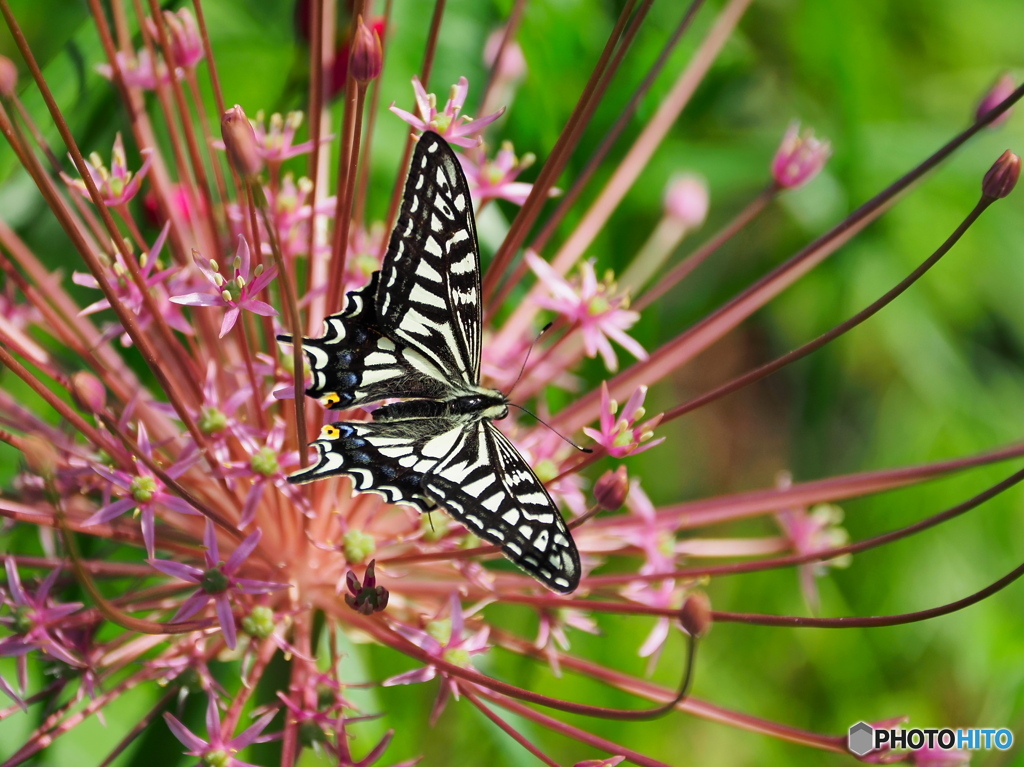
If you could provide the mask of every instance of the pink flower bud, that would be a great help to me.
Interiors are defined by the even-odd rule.
[[[710,602],[705,592],[696,592],[687,597],[682,607],[680,621],[685,631],[691,636],[698,638],[703,636],[710,628],[713,621]]]
[[[820,172],[832,152],[829,142],[816,139],[810,129],[801,135],[799,123],[795,122],[790,125],[772,162],[771,171],[775,182],[779,187],[788,189],[800,186],[811,180]]]
[[[992,199],[999,199],[1007,196],[1014,188],[1018,180],[1021,170],[1021,158],[1007,149],[997,160],[985,175],[982,186],[983,196]]]
[[[56,474],[59,458],[56,449],[51,442],[35,435],[29,435],[19,440],[18,446],[23,454],[28,469],[34,474],[48,480],[53,478]]]
[[[263,169],[264,163],[258,147],[258,141],[253,128],[240,105],[236,105],[232,108],[227,110],[222,117],[222,138],[231,164],[240,175],[247,179],[257,176]]]
[[[594,495],[597,505],[602,509],[608,511],[615,511],[622,507],[629,490],[629,481],[625,466],[620,465],[614,472],[610,470],[605,472],[596,482],[594,486]]]
[[[511,39],[507,43],[501,57],[499,68],[494,75],[498,78],[507,81],[515,81],[521,79],[526,71],[526,63],[521,47],[515,39]],[[484,61],[489,66],[494,66],[500,46],[505,34],[505,27],[493,31],[485,43],[484,52]]]
[[[77,405],[84,410],[91,413],[97,413],[105,409],[106,393],[105,388],[101,381],[89,372],[79,371],[71,376],[71,393]]]
[[[185,7],[176,12],[164,11],[164,18],[169,29],[171,46],[176,66],[188,69],[194,68],[198,62],[202,60],[205,54],[203,43],[196,21],[191,12]]]
[[[1003,73],[978,105],[975,115],[976,120],[981,120],[986,114],[1012,94],[1015,89],[1014,79],[1007,73]],[[1005,122],[1009,117],[1012,110],[1008,109],[989,122],[989,127],[995,127]]]
[[[363,23],[362,17],[359,16],[353,44],[350,51],[349,72],[356,81],[364,84],[378,77],[381,73],[383,56],[381,41],[376,31],[372,30]]]
[[[0,96],[10,98],[15,95],[18,78],[18,71],[16,66],[12,60],[4,56],[0,56]]]
[[[684,225],[686,229],[693,229],[699,227],[705,220],[709,204],[708,191],[705,182],[697,176],[691,175],[682,175],[671,180],[665,191],[664,204],[666,213],[675,218]]]

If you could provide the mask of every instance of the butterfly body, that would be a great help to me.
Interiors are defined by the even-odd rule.
[[[577,587],[581,569],[577,549],[553,500],[520,453],[492,423],[508,416],[508,400],[500,391],[480,386],[482,320],[479,255],[468,186],[457,158],[441,137],[428,132],[421,137],[414,154],[401,210],[381,267],[364,287],[349,293],[345,311],[326,318],[323,336],[302,341],[314,379],[306,392],[331,409],[349,409],[388,400],[371,412],[372,420],[329,423],[313,444],[319,452],[317,463],[290,476],[291,482],[304,482],[339,474],[351,477],[357,491],[378,493],[389,501],[429,511],[440,505],[476,535],[500,546],[507,557],[550,588],[567,594]]]

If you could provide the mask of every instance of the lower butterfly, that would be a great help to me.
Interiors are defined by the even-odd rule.
[[[390,502],[429,511],[440,506],[479,537],[500,546],[505,556],[551,589],[565,594],[576,590],[580,577],[580,559],[572,537],[548,492],[518,450],[492,423],[508,415],[508,401],[501,392],[479,386],[482,326],[479,251],[468,185],[456,155],[441,137],[428,131],[418,141],[404,189],[403,203],[382,264],[365,287],[349,293],[344,311],[326,318],[324,336],[302,341],[314,378],[306,393],[332,409],[346,409],[384,400],[396,400],[375,408],[371,420],[327,424],[313,445],[318,451],[317,463],[288,477],[295,484],[335,475],[350,476],[357,491],[378,493]]]

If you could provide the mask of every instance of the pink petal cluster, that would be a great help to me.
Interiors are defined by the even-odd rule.
[[[457,155],[466,174],[475,205],[478,208],[490,200],[503,199],[518,205],[524,204],[533,187],[531,183],[519,182],[515,180],[521,172],[531,166],[535,160],[534,154],[528,154],[520,158],[516,156],[511,142],[503,142],[502,147],[492,159],[481,158],[478,162],[462,154]],[[550,196],[559,195],[559,190],[551,189]]]
[[[468,80],[462,76],[456,85],[452,86],[448,99],[442,112],[437,110],[437,99],[435,95],[427,93],[417,77],[413,76],[412,80],[419,116],[399,108],[392,103],[389,109],[418,131],[433,131],[444,137],[449,143],[463,147],[475,147],[481,143],[481,139],[472,137],[501,116],[505,111],[503,107],[494,113],[475,120],[460,114],[468,93]]]
[[[534,253],[528,251],[525,256],[528,264],[550,295],[535,299],[540,306],[554,311],[579,328],[587,356],[594,357],[600,354],[609,372],[617,370],[618,361],[609,339],[614,340],[638,359],[647,359],[647,353],[639,343],[625,333],[639,318],[639,313],[628,310],[628,296],[616,294],[614,282],[610,274],[603,280],[597,280],[593,259],[581,263],[579,280],[575,285],[566,281],[546,262]]]
[[[198,291],[172,296],[170,301],[182,305],[212,307],[224,307],[228,309],[223,318],[219,335],[222,339],[234,326],[242,309],[264,316],[277,316],[277,310],[265,302],[256,298],[276,277],[276,266],[265,270],[261,264],[251,271],[250,250],[246,239],[240,234],[235,256],[232,262],[233,275],[229,280],[222,275],[216,262],[206,258],[193,249],[193,257],[197,268],[216,291]]]
[[[624,406],[620,415],[616,418],[618,404],[610,398],[607,383],[602,381],[601,395],[600,428],[596,430],[585,426],[583,431],[596,442],[606,449],[610,456],[619,458],[628,455],[643,452],[664,441],[664,438],[652,440],[654,429],[661,420],[661,414],[639,425],[636,423],[646,414],[643,405],[647,392],[647,386],[641,386],[636,389]]]
[[[117,207],[125,204],[135,197],[150,167],[152,159],[150,149],[140,152],[144,159],[142,165],[136,173],[128,169],[122,137],[118,131],[113,146],[110,170],[106,167],[98,154],[94,153],[89,156],[86,166],[93,184],[98,190],[103,204],[109,207]],[[74,178],[62,172],[61,177],[68,185],[89,201],[94,201],[85,182],[82,178]]]
[[[237,642],[236,624],[232,608],[232,599],[237,594],[264,594],[288,588],[288,584],[237,577],[236,573],[256,547],[263,533],[258,529],[237,545],[225,563],[220,559],[215,526],[207,518],[204,536],[204,549],[205,569],[170,560],[161,560],[151,557],[148,561],[156,569],[165,574],[198,585],[198,589],[182,603],[172,621],[178,622],[187,620],[202,611],[212,600],[226,645],[233,650]]]
[[[794,122],[789,127],[771,165],[771,173],[776,184],[780,187],[786,189],[796,188],[810,181],[821,171],[831,154],[830,142],[817,139],[809,129],[801,133],[799,122]]]

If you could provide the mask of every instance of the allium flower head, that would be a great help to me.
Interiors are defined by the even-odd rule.
[[[995,146],[952,84],[964,79],[934,56],[915,68],[934,82],[906,81],[900,55],[927,56],[934,45],[887,51],[888,25],[871,39],[889,78],[912,90],[913,122],[859,107],[878,87],[854,56],[817,58],[812,89],[785,77],[806,70],[802,46],[769,46],[748,25],[787,19],[775,6],[744,20],[750,2],[506,4],[507,19],[460,4],[298,4],[221,2],[168,11],[146,3],[98,4],[65,47],[51,41],[46,5],[0,1],[17,60],[0,59],[0,136],[12,147],[1,164],[0,280],[0,753],[3,767],[60,762],[77,753],[107,765],[183,759],[209,767],[440,763],[456,728],[465,767],[492,762],[491,733],[543,765],[666,765],[682,761],[764,762],[763,741],[790,763],[808,749],[843,755],[850,719],[868,722],[923,700],[936,726],[956,726],[994,711],[1019,720],[1011,674],[987,661],[1016,604],[1002,589],[1024,574],[1013,558],[1016,468],[994,479],[987,465],[1024,456],[1014,424],[1019,336],[1018,147]],[[795,102],[835,124],[841,158],[825,195],[779,197],[821,171],[831,147],[793,124],[773,162],[763,134]],[[977,621],[943,623],[943,641],[922,655],[919,622],[970,606]],[[989,67],[1022,36],[1003,13],[1005,45],[955,47]],[[960,752],[879,752],[862,761],[956,762]],[[981,107],[1009,108],[1024,92],[1004,78]],[[878,674],[913,657],[922,668],[895,688]],[[906,206],[918,186],[955,152],[953,171]],[[747,733],[708,745],[702,718]],[[96,158],[92,137],[116,137],[110,162]],[[841,23],[819,41],[852,52]],[[386,110],[412,77],[415,105]],[[930,267],[968,248],[961,272]],[[923,34],[941,30],[942,14],[929,7]],[[772,98],[749,98],[751,83],[771,83]],[[168,730],[182,745],[155,755]],[[426,89],[458,79],[440,100]],[[796,636],[826,627],[830,642]],[[864,641],[831,641],[852,627]],[[767,482],[787,469],[806,479]],[[968,663],[971,678],[941,671]]]

